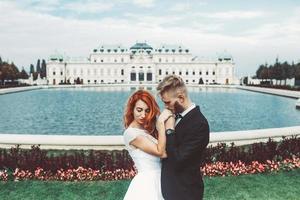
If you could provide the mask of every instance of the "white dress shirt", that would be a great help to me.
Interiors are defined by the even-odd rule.
[[[184,116],[188,113],[197,106],[193,103],[192,102],[190,107],[189,107],[181,113],[179,114],[183,117],[181,118],[177,119],[175,122],[175,126],[177,126],[177,125]]]

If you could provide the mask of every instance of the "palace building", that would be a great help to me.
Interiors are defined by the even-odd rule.
[[[97,48],[93,49],[88,58],[81,59],[75,58],[70,58],[59,54],[51,55],[47,63],[47,80],[48,84],[53,85],[66,83],[69,84],[112,84],[116,83],[135,84],[159,83],[166,75],[173,74],[181,76],[187,84],[234,84],[236,80],[235,77],[235,65],[233,61],[232,56],[226,53],[221,54],[214,60],[201,60],[196,56],[192,55],[189,49],[179,45],[164,45],[154,48],[146,43],[137,43],[128,49],[121,45],[101,45]]]

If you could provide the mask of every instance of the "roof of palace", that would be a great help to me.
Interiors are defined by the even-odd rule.
[[[217,54],[218,61],[219,60],[232,60],[233,58],[231,54],[230,54],[225,50],[222,52]]]
[[[140,43],[138,42],[135,44],[131,47],[130,46],[130,50],[136,49],[140,49],[149,50],[149,49],[153,50],[153,48],[149,45],[146,43]]]
[[[115,44],[113,45],[101,45],[98,47],[94,49],[93,50],[94,53],[99,52],[103,53],[106,52],[104,53],[109,52],[107,53],[113,52],[117,53],[118,52],[127,52],[128,50],[127,48],[120,44]]]
[[[155,51],[162,53],[164,53],[173,52],[171,53],[180,52],[178,53],[184,52],[188,53],[189,51],[189,49],[184,47],[183,45],[167,44],[162,44],[156,48]]]
[[[64,58],[63,54],[59,53],[56,51],[55,53],[49,56],[49,59],[52,60],[61,60],[61,62]]]

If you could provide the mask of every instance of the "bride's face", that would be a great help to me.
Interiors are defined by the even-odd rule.
[[[134,116],[134,120],[137,124],[142,125],[144,124],[145,120],[144,120],[146,117],[150,112],[150,110],[148,106],[144,101],[140,100],[138,100],[135,105],[133,114]]]

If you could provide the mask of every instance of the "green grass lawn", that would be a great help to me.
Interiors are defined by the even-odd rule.
[[[247,175],[235,177],[221,177],[205,178],[205,199],[209,200],[213,199],[239,200],[248,199],[279,200],[300,200],[300,169],[289,172],[282,172],[274,174],[269,174]],[[99,199],[108,200],[115,200],[122,199],[126,191],[130,181],[115,181],[105,182],[101,181],[89,182],[63,182],[51,181],[47,182],[37,181],[24,181],[16,182],[10,181],[8,182],[0,182],[0,199],[3,200],[40,200],[59,199],[74,200],[72,199],[85,200]]]

